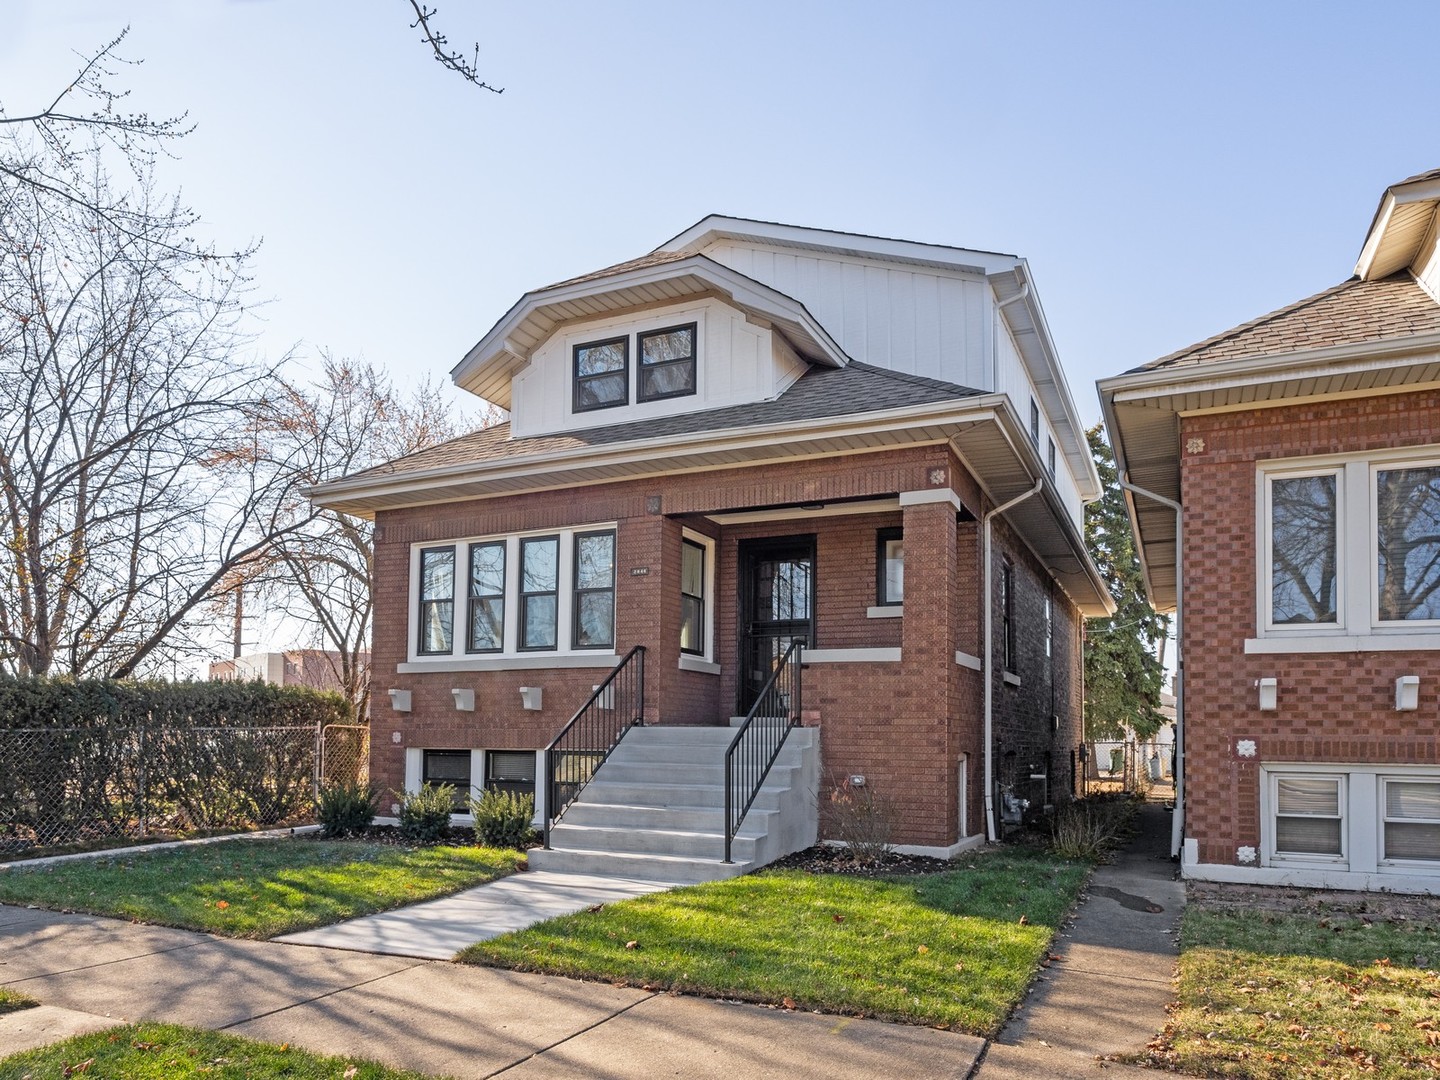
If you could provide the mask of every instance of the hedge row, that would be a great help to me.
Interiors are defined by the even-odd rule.
[[[0,730],[21,728],[296,727],[348,722],[346,704],[340,695],[306,688],[277,686],[256,681],[242,682],[216,681],[154,682],[0,676]]]

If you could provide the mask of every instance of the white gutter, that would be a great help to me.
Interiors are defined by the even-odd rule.
[[[991,330],[992,360],[991,386],[992,392],[999,393],[998,335],[1000,328],[998,322]],[[1024,300],[1030,294],[1030,283],[1027,275],[1022,273],[1022,285],[1020,290],[1013,296],[995,303],[995,311],[997,315],[1009,305]]]
[[[1040,492],[1043,487],[1043,478],[1037,478],[1031,489],[985,513],[982,519],[982,543],[984,614],[983,690],[984,702],[984,798],[987,838],[991,843],[998,839],[995,823],[993,781],[993,620],[992,517],[1010,509]]]
[[[1119,480],[1122,489],[1172,509],[1175,514],[1176,556],[1175,560],[1176,664],[1177,670],[1175,684],[1176,713],[1175,728],[1175,774],[1176,802],[1172,822],[1171,857],[1179,857],[1184,834],[1185,793],[1184,786],[1184,634],[1183,611],[1183,508],[1180,503],[1135,485],[1128,481],[1128,470]]]

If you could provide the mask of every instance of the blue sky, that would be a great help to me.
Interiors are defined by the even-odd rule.
[[[436,24],[464,49],[479,39],[483,73],[506,93],[481,92],[433,63],[411,29],[405,0],[9,0],[0,37],[0,99],[13,114],[47,99],[89,51],[130,24],[132,104],[156,114],[188,109],[197,128],[163,169],[222,242],[264,239],[254,267],[259,294],[269,298],[257,346],[274,359],[298,344],[302,364],[320,347],[378,362],[403,380],[445,373],[524,290],[643,253],[711,212],[1010,252],[1028,257],[1082,416],[1099,416],[1092,383],[1346,278],[1384,185],[1440,164],[1432,77],[1440,4],[1142,3],[471,3],[440,0]]]

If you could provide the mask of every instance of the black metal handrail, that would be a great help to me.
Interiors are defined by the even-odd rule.
[[[543,835],[545,848],[549,849],[552,828],[630,728],[644,724],[644,667],[645,645],[636,645],[626,654],[545,749],[544,768],[546,797]]]
[[[801,641],[794,641],[780,658],[728,748],[725,761],[725,829],[724,862],[731,863],[733,841],[758,794],[791,729],[798,725],[801,715]]]

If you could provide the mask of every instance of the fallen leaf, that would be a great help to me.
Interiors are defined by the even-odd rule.
[[[625,947],[628,950],[633,950],[638,948],[639,946],[638,940],[631,940],[626,942]]]
[[[358,1073],[358,1066],[351,1065],[343,1072],[342,1077],[346,1080],[352,1080]]]
[[[604,904],[600,903],[591,906],[586,909],[589,913],[598,913],[603,910]]]
[[[226,909],[230,906],[228,902],[223,900],[221,900],[216,902],[214,906],[218,909],[222,910]]]
[[[782,1006],[788,1010],[793,1010],[797,1007],[795,1001],[789,997],[784,997],[782,1000]]]
[[[1018,924],[1019,925],[1023,926],[1028,925],[1028,916],[1023,914],[1019,917]]]
[[[843,923],[845,920],[845,916],[838,914],[832,915],[832,918],[835,923]]]
[[[917,947],[917,954],[925,954],[929,952],[928,946],[922,944]]]

